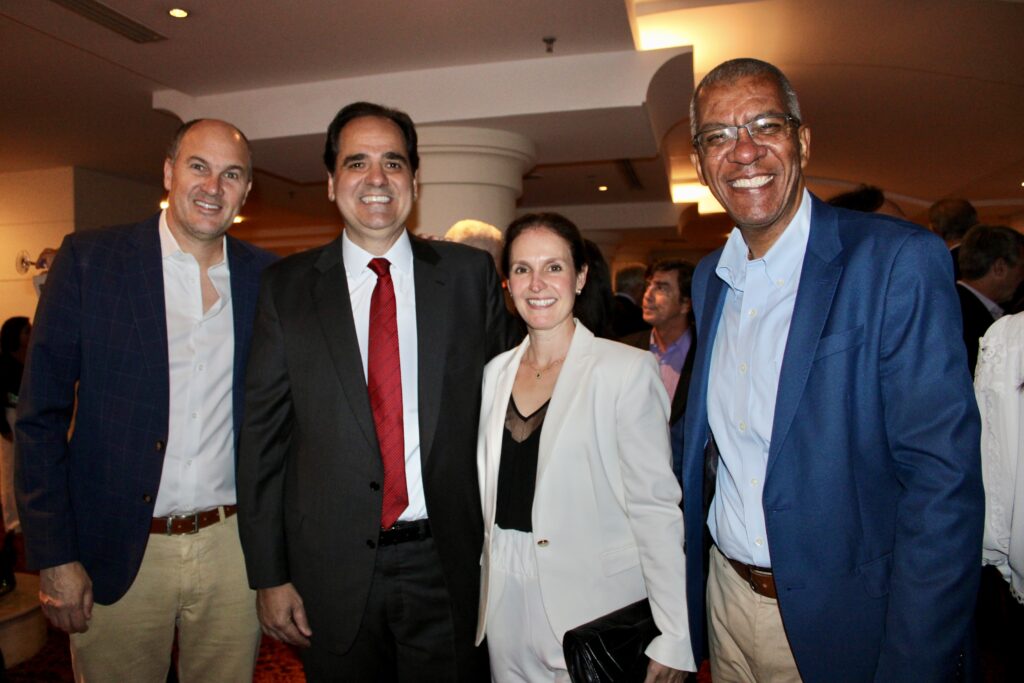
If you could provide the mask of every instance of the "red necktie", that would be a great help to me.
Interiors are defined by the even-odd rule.
[[[395,293],[388,259],[373,258],[368,267],[376,273],[378,279],[371,296],[368,349],[368,389],[382,461],[384,474],[381,526],[386,529],[391,527],[409,504],[406,483],[402,393]]]

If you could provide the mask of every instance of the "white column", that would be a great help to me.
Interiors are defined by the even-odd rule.
[[[533,141],[519,134],[501,130],[464,127],[426,126],[418,128],[418,149],[421,160],[419,172],[419,198],[412,222],[417,233],[443,235],[452,224],[463,219],[474,219],[490,223],[503,230],[515,216],[515,202],[522,192],[522,176],[536,164],[536,150]]]

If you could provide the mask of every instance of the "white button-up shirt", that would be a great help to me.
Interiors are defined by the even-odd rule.
[[[413,254],[408,233],[404,230],[400,237],[382,258],[389,260],[396,300],[402,394],[406,476],[409,505],[399,517],[400,521],[416,520],[428,517],[422,479],[418,403],[418,357]],[[343,256],[356,332],[365,378],[367,373],[369,321],[371,296],[377,282],[377,276],[367,265],[376,257],[353,243],[345,232],[342,239]]]
[[[220,298],[204,313],[199,264],[193,256],[181,250],[170,230],[164,212],[159,221],[168,344],[169,378],[169,429],[154,517],[200,511],[236,503],[233,413],[234,326],[226,239],[222,241],[224,258],[208,270],[208,275]]]
[[[715,272],[727,285],[725,301],[712,352],[707,402],[710,426],[720,452],[715,495],[709,513],[708,525],[717,546],[729,558],[762,567],[771,567],[762,499],[782,360],[788,338],[810,227],[811,200],[805,189],[797,214],[765,255],[758,259],[748,260],[749,250],[738,228],[733,228]]]

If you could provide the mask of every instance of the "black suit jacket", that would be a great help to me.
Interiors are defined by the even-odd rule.
[[[962,285],[958,283],[956,288],[959,299],[963,322],[963,336],[967,351],[969,369],[973,377],[979,351],[979,341],[989,327],[995,320],[991,313],[975,294]]]
[[[16,485],[29,565],[40,569],[80,560],[92,580],[95,600],[102,605],[120,600],[135,578],[146,546],[163,464],[163,450],[168,438],[169,386],[167,331],[158,214],[139,224],[75,233],[66,237],[49,273],[36,314],[19,402]],[[234,324],[233,420],[236,439],[240,429],[243,404],[242,389],[261,270],[276,257],[247,243],[228,237],[227,246]],[[74,432],[69,443],[67,435],[76,404],[78,398]]]
[[[340,239],[326,246],[289,257],[266,271],[261,290],[247,381],[246,419],[243,426],[238,477],[241,534],[251,586],[262,589],[292,582],[303,598],[316,646],[343,653],[356,637],[373,575],[382,501],[382,465],[356,336]],[[430,242],[412,237],[417,323],[420,444],[424,489],[433,535],[450,594],[460,672],[472,671],[479,657],[473,647],[477,610],[482,523],[476,468],[476,450],[482,371],[488,359],[508,346],[507,313],[492,260],[485,252],[454,243]]]

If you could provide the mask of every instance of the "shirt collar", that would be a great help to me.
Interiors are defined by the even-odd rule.
[[[788,283],[799,274],[809,238],[812,201],[806,187],[802,193],[800,207],[780,236],[765,255],[759,259],[748,260],[749,249],[738,227],[733,227],[716,267],[716,274],[735,291],[744,291],[747,268],[749,264],[759,261],[763,262],[766,276],[779,287]]]
[[[372,273],[368,266],[369,262],[376,256],[363,249],[350,240],[346,230],[342,235],[342,254],[347,276],[351,278],[360,278]],[[408,230],[403,229],[397,240],[382,257],[389,261],[393,272],[397,271],[400,275],[411,276],[413,272],[413,257]]]
[[[163,260],[172,259],[178,259],[185,257],[195,260],[193,256],[183,251],[170,229],[167,221],[166,209],[161,211],[159,219],[159,233],[161,249],[161,257]],[[227,263],[226,254],[226,237],[221,237],[222,253],[222,258],[213,268]]]
[[[684,347],[688,350],[692,334],[692,324],[671,344],[667,347],[664,353],[661,352],[655,338],[654,330],[652,328],[649,344],[650,350],[659,358],[672,355],[681,352]]]
[[[980,292],[962,280],[961,279],[958,283],[975,295],[978,299],[986,308],[992,316],[996,319],[1000,318],[1005,312],[1003,308],[997,303]]]

